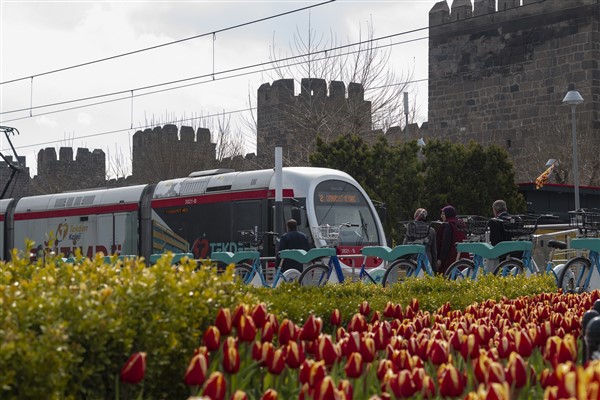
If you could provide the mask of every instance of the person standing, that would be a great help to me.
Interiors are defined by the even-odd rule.
[[[444,274],[450,265],[457,260],[457,256],[456,243],[464,241],[466,237],[464,223],[458,219],[456,209],[452,206],[448,205],[441,209],[441,215],[442,223],[437,232],[436,240],[437,246],[437,273]]]
[[[277,249],[277,261],[278,266],[280,262],[279,255],[280,250],[300,249],[308,251],[310,246],[309,244],[308,237],[302,232],[297,230],[297,220],[291,219],[286,222],[287,228],[287,232],[280,238]],[[302,264],[294,260],[288,259],[284,259],[282,266],[282,273],[292,268],[302,272]]]
[[[511,219],[511,215],[508,212],[505,200],[496,200],[492,205],[492,209],[494,217],[490,220],[488,224],[489,228],[489,238],[490,244],[495,245],[503,241],[510,241],[511,238],[504,228],[504,221],[508,221]]]
[[[408,235],[404,238],[404,244],[413,243],[417,240],[422,240],[426,248],[426,252],[431,268],[435,271],[436,267],[437,257],[436,234],[435,230],[426,222],[428,214],[427,210],[423,208],[418,208],[414,214],[414,220],[416,231],[419,236],[426,236],[421,239]]]

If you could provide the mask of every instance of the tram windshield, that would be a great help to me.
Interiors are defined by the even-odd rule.
[[[314,198],[317,223],[320,227],[328,225],[336,228],[345,223],[354,225],[349,227],[342,227],[339,232],[338,245],[347,246],[356,246],[379,245],[380,241],[377,223],[378,219],[371,210],[366,199],[358,189],[350,183],[330,179],[319,184],[315,191]]]

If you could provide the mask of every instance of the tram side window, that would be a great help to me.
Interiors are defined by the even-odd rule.
[[[257,200],[252,200],[254,201],[233,202],[231,224],[232,240],[235,241],[239,240],[239,231],[257,230],[261,232],[265,230],[263,226],[261,201]]]

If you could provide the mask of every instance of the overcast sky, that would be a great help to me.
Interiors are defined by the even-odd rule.
[[[108,162],[119,154],[129,159],[131,138],[135,131],[154,121],[161,123],[175,119],[201,117],[229,112],[233,129],[244,135],[248,151],[254,151],[255,137],[240,119],[249,117],[249,105],[255,106],[256,92],[260,84],[274,80],[268,65],[246,68],[270,61],[273,47],[282,57],[291,55],[294,37],[305,40],[309,27],[327,42],[334,35],[338,44],[354,43],[365,37],[368,21],[372,21],[375,38],[397,35],[378,43],[392,49],[390,66],[397,74],[421,81],[410,86],[410,95],[417,105],[419,124],[427,119],[427,29],[408,34],[401,33],[427,27],[429,11],[437,0],[355,1],[338,0],[301,11],[232,29],[228,28],[325,2],[325,1],[16,1],[0,0],[1,31],[0,35],[0,125],[18,128],[20,135],[10,137],[18,154],[26,157],[33,176],[36,172],[36,154],[42,148],[68,146],[105,150]],[[54,73],[48,72],[204,34],[208,35],[155,49]],[[186,125],[205,126],[215,122],[204,119],[197,119]],[[4,139],[1,146],[3,155],[13,154]],[[71,101],[91,97],[95,98],[81,102]],[[183,81],[168,85],[163,84],[179,80]]]

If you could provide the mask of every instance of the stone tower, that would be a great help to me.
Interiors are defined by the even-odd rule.
[[[273,165],[274,147],[282,147],[285,166],[307,165],[309,154],[314,150],[317,134],[326,141],[332,140],[343,134],[354,133],[366,136],[371,130],[371,103],[364,100],[364,88],[359,83],[349,83],[347,90],[344,82],[332,81],[328,87],[324,79],[301,79],[301,90],[298,96],[294,95],[294,80],[284,79],[260,85],[257,95],[257,156],[263,166],[268,167]]]
[[[586,101],[577,108],[577,128],[597,149],[600,144],[600,3],[596,0],[521,0],[498,0],[498,9],[494,0],[453,0],[451,8],[445,0],[435,4],[429,14],[429,96],[428,128],[431,135],[455,141],[467,142],[471,140],[484,144],[494,143],[507,148],[517,167],[517,180],[530,180],[534,171],[540,171],[531,163],[541,163],[532,156],[534,142],[541,142],[540,152],[544,152],[544,146],[561,146],[571,150],[570,109],[561,102],[567,91],[575,87]],[[562,130],[561,143],[549,143],[547,139],[554,130]]]

